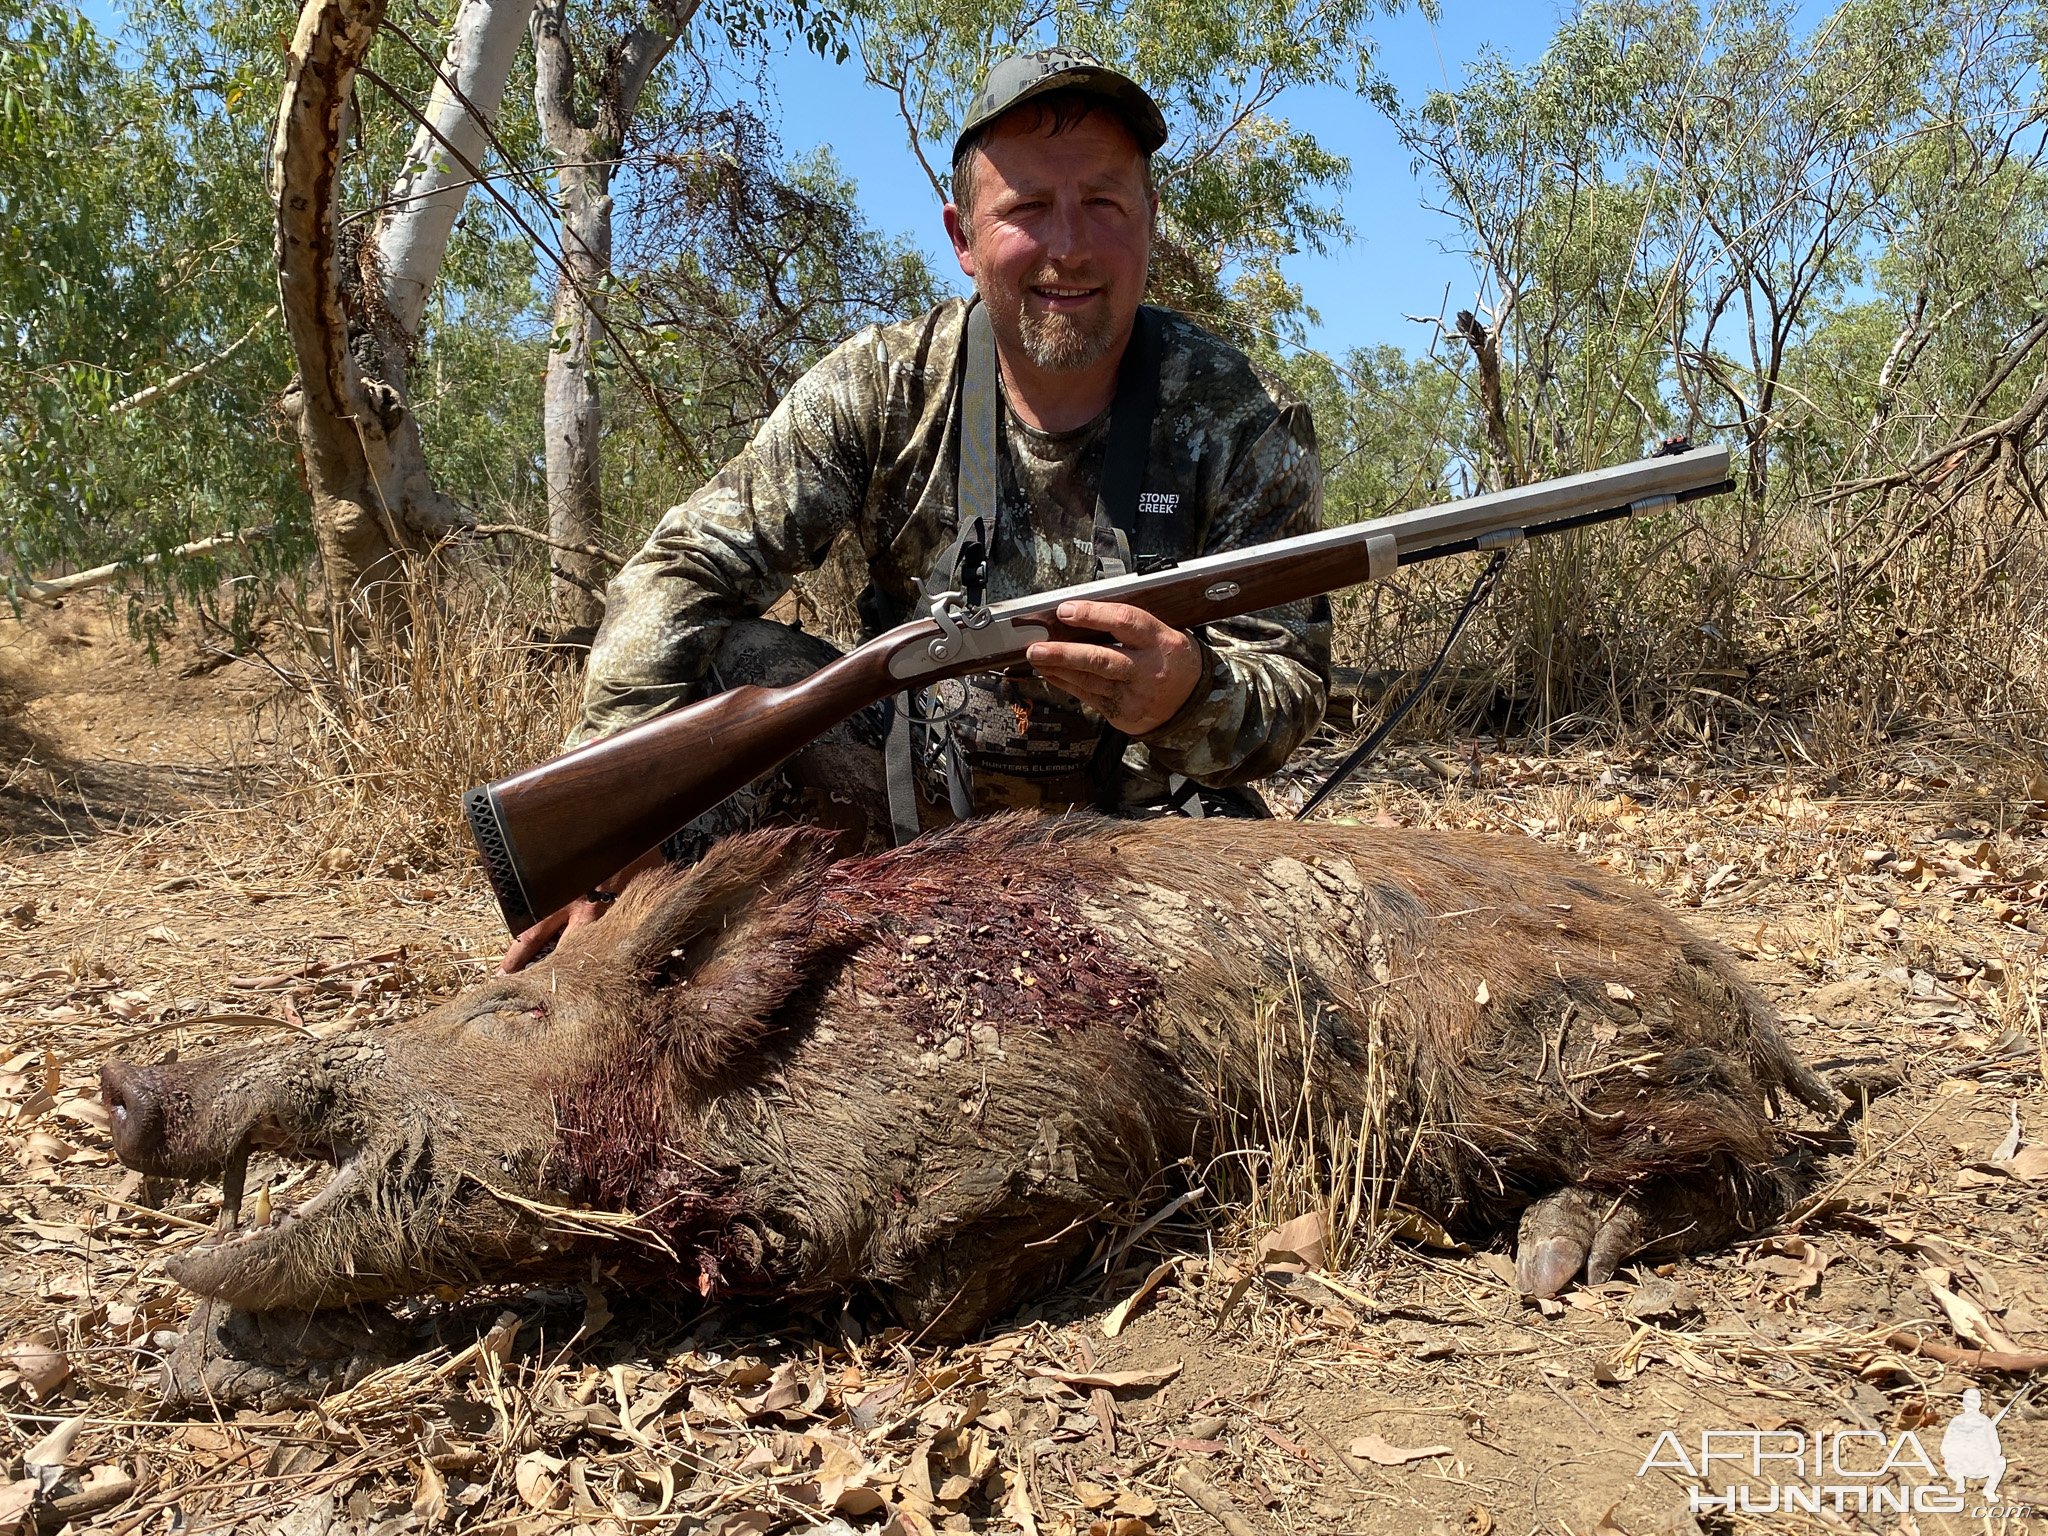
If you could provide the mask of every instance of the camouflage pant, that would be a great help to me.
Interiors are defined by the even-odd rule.
[[[662,845],[671,860],[694,863],[718,839],[761,826],[802,822],[840,829],[843,852],[888,845],[891,823],[884,751],[895,708],[887,702],[863,709],[806,745],[780,767],[689,824]],[[734,622],[716,651],[702,692],[706,695],[745,685],[784,687],[799,681],[843,655],[830,641],[767,619]],[[1030,808],[1052,810],[1093,803],[1084,783],[1064,780],[1042,784],[978,783],[977,808]],[[1194,813],[1262,817],[1269,814],[1254,790],[1201,790]],[[1167,814],[1162,785],[1135,778],[1118,786],[1115,811],[1134,816]],[[955,821],[940,778],[920,771],[915,778],[921,825],[928,829]]]

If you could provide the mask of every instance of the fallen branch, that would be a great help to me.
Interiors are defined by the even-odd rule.
[[[2005,1351],[1955,1346],[1922,1337],[1907,1330],[1899,1329],[1887,1333],[1884,1343],[1910,1354],[1918,1354],[1943,1363],[1975,1369],[2024,1373],[2048,1370],[2048,1351]]]
[[[1257,1530],[1237,1509],[1227,1496],[1210,1484],[1190,1467],[1184,1465],[1175,1470],[1169,1479],[1173,1486],[1224,1527],[1230,1536],[1259,1536]]]
[[[191,542],[168,551],[115,562],[72,574],[44,579],[16,576],[4,577],[7,595],[48,603],[55,603],[76,592],[108,584],[129,572],[153,567],[168,559],[179,559],[208,553],[218,549],[242,545],[275,533],[274,524],[222,534]]]
[[[117,1469],[106,1479],[80,1491],[54,1498],[38,1499],[32,1510],[31,1527],[39,1536],[59,1531],[71,1524],[124,1503],[137,1492],[136,1478]]]

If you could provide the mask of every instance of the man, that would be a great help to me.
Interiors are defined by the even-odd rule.
[[[1320,525],[1320,477],[1307,409],[1272,392],[1233,348],[1174,314],[1140,308],[1158,211],[1149,158],[1167,137],[1160,109],[1137,84],[1088,56],[1059,48],[1004,60],[992,69],[955,145],[946,229],[978,301],[951,301],[915,321],[858,332],[799,381],[747,448],[683,506],[670,510],[612,585],[588,673],[578,744],[724,687],[794,682],[835,655],[826,643],[758,617],[850,527],[871,574],[860,612],[870,635],[905,620],[942,588],[990,602],[1085,581],[1138,558],[1181,558],[1307,532]],[[866,835],[1006,807],[1142,807],[1192,784],[1223,793],[1277,770],[1320,720],[1328,677],[1329,607],[1320,599],[1183,633],[1128,605],[1078,602],[1059,616],[1105,642],[1034,644],[1028,676],[964,679],[846,723],[753,789],[694,824],[672,855],[771,816],[802,814]],[[617,881],[523,935],[504,962],[516,970],[558,933],[600,914]]]

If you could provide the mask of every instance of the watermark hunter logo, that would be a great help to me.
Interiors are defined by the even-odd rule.
[[[1970,1388],[1939,1441],[1939,1467],[1913,1430],[1887,1435],[1870,1428],[1809,1433],[1799,1430],[1704,1430],[1691,1447],[1674,1431],[1662,1431],[1637,1470],[1638,1478],[1660,1470],[1691,1479],[1687,1505],[1692,1513],[1956,1513],[1982,1517],[2032,1514],[2032,1505],[1999,1501],[2006,1465],[1997,1425],[2021,1399],[2017,1396],[1994,1418],[1983,1411],[1981,1392]]]

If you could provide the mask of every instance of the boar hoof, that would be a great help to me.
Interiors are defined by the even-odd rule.
[[[1596,1224],[1592,1198],[1586,1190],[1570,1186],[1531,1204],[1524,1212],[1518,1227],[1516,1261],[1518,1287],[1523,1295],[1542,1298],[1554,1297],[1578,1276],[1591,1250]]]
[[[165,1408],[176,1411],[217,1412],[246,1407],[270,1411],[306,1406],[413,1352],[407,1331],[387,1315],[366,1309],[313,1313],[250,1313],[208,1297],[201,1300],[161,1371]]]
[[[1643,1211],[1633,1199],[1605,1195],[1572,1185],[1531,1204],[1522,1215],[1518,1230],[1516,1264],[1518,1289],[1527,1297],[1553,1298],[1584,1271],[1588,1283],[1597,1285],[1611,1279],[1621,1264],[1645,1246],[1647,1233]]]
[[[1589,1285],[1600,1285],[1612,1279],[1622,1263],[1646,1246],[1649,1234],[1647,1221],[1642,1210],[1635,1201],[1625,1198],[1610,1203],[1600,1219],[1586,1264],[1586,1278]]]

